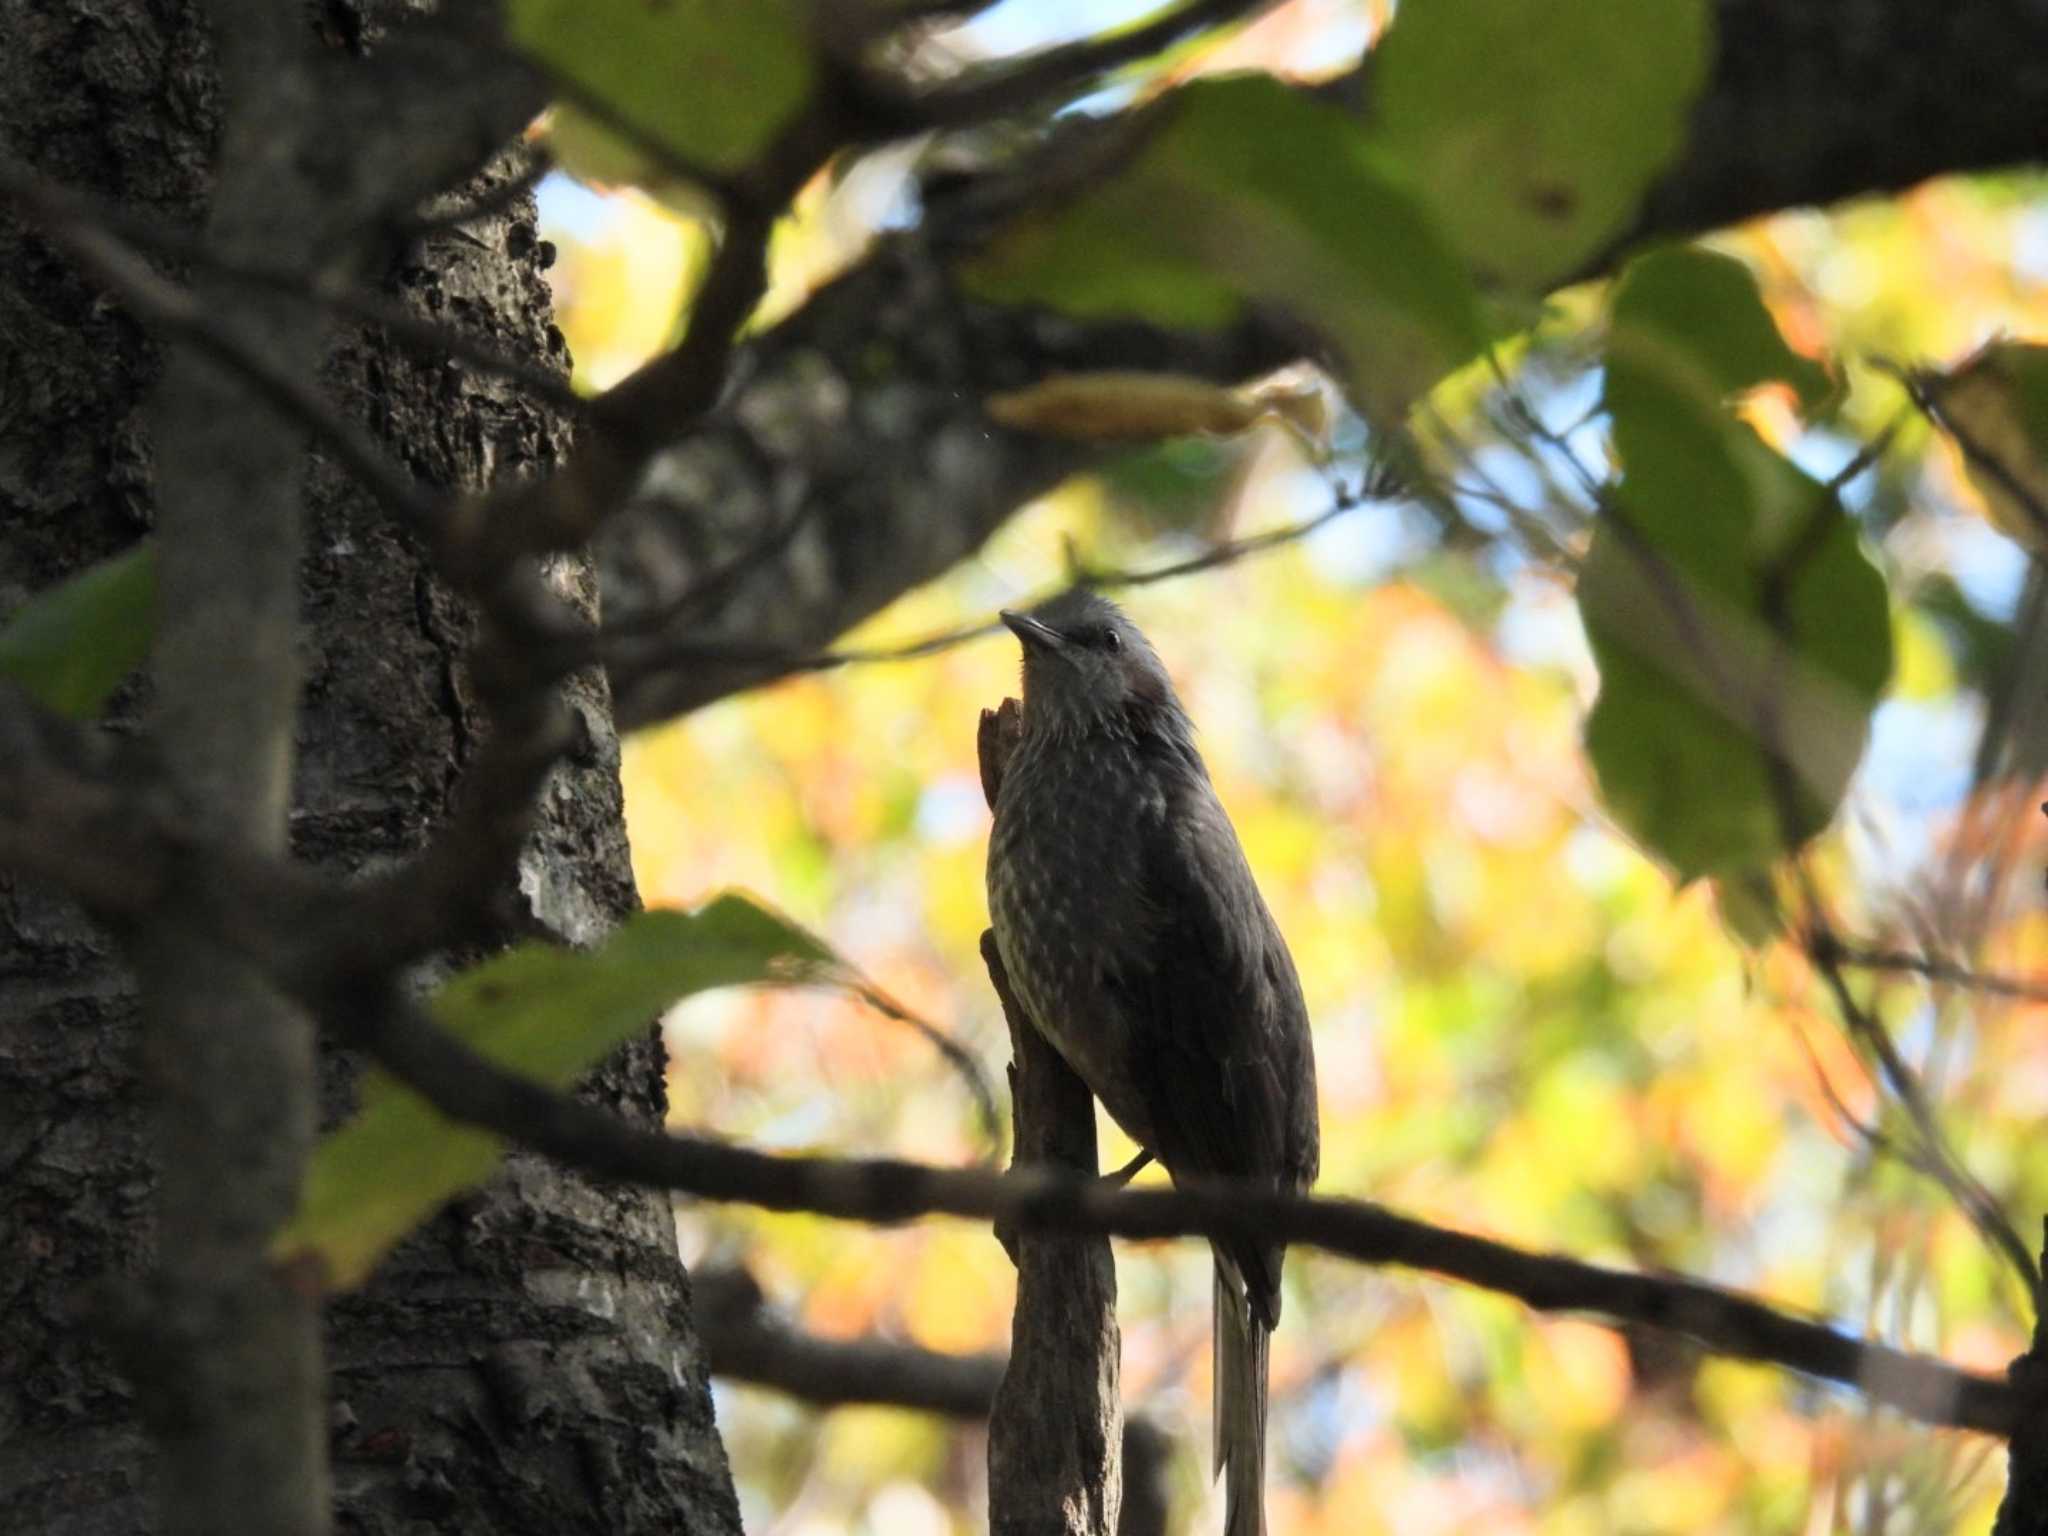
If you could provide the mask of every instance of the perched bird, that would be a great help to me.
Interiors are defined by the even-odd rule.
[[[1112,602],[1077,588],[1028,612],[1001,615],[1024,648],[1022,729],[998,788],[986,878],[995,936],[1012,988],[1029,1017],[1128,1134],[1178,1179],[1239,1178],[1297,1191],[1312,1185],[1320,1160],[1317,1104],[1310,1030],[1297,973],[1195,745],[1193,728],[1152,645]],[[1282,1244],[1241,1241],[1215,1244],[1214,1395],[1216,1469],[1227,1474],[1227,1536],[1261,1536],[1268,1336],[1280,1317]]]

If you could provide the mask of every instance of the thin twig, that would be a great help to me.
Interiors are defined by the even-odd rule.
[[[1965,990],[2035,1002],[2048,1002],[2048,982],[2034,982],[1996,973],[1982,972],[1928,955],[1909,952],[1858,947],[1838,942],[1835,954],[1842,964],[1859,969],[1909,973],[1937,983],[1956,986]]]
[[[1785,848],[1796,849],[1811,831],[1796,767],[1788,753],[1782,724],[1788,670],[1794,659],[1791,607],[1792,584],[1818,552],[1833,517],[1842,515],[1832,491],[1823,491],[1769,568],[1760,573],[1761,606],[1771,642],[1762,688],[1733,690],[1720,678],[1690,593],[1663,555],[1641,536],[1618,504],[1603,508],[1622,542],[1649,576],[1698,664],[1707,668],[1711,695],[1750,703],[1752,710],[1729,711],[1737,726],[1755,732],[1764,760]],[[1906,1112],[1918,1144],[1901,1149],[1909,1164],[1933,1178],[1956,1202],[1989,1245],[2012,1266],[2038,1307],[2041,1281],[2037,1264],[1993,1195],[1974,1177],[1951,1147],[1917,1073],[1904,1059],[1881,1020],[1859,1003],[1847,981],[1839,946],[1817,890],[1799,869],[1805,912],[1806,953],[1828,987],[1849,1034],[1877,1061],[1880,1081]]]
[[[907,1008],[849,967],[839,979],[839,985],[866,1006],[893,1022],[905,1025],[924,1038],[966,1082],[989,1150],[984,1161],[991,1166],[999,1162],[1004,1138],[995,1093],[979,1060],[947,1030]]]
[[[952,1354],[884,1338],[836,1339],[802,1331],[769,1305],[753,1275],[737,1267],[692,1268],[691,1280],[698,1333],[712,1375],[773,1390],[821,1408],[879,1404],[985,1424],[1009,1361],[1003,1352]],[[1161,1463],[1171,1454],[1172,1441],[1156,1422],[1138,1413],[1125,1413],[1122,1447],[1123,1493],[1116,1536],[1162,1536],[1169,1525]]]
[[[1224,567],[1244,558],[1307,539],[1337,519],[1361,507],[1369,498],[1369,493],[1339,485],[1328,507],[1305,519],[1214,545],[1196,556],[1150,568],[1096,570],[1080,563],[1074,566],[1074,584],[1099,589],[1126,589],[1146,586]]]
[[[1879,462],[1901,429],[1906,419],[1906,412],[1901,410],[1839,470],[1825,482],[1828,492],[1837,496],[1845,487]]]
[[[1914,1070],[1899,1051],[1887,1028],[1855,998],[1842,963],[1840,946],[1826,920],[1817,895],[1809,886],[1804,899],[1809,914],[1805,950],[1824,980],[1853,1038],[1863,1044],[1876,1060],[1883,1082],[1907,1113],[1920,1143],[1918,1165],[1947,1191],[1994,1250],[2004,1257],[2025,1287],[2030,1301],[2039,1309],[2042,1277],[2033,1256],[1992,1193],[1968,1170],[1950,1144]]]
[[[1952,439],[1970,464],[1984,472],[2024,513],[2038,538],[2048,538],[2048,510],[2013,468],[1983,446],[1972,433],[1941,408],[1941,393],[1949,380],[1943,376],[1878,359],[1875,366],[1898,381],[1927,420]]]
[[[1044,50],[1019,61],[909,95],[870,84],[878,110],[893,132],[936,128],[958,128],[1021,112],[1118,68],[1154,55],[1195,32],[1220,26],[1271,6],[1274,0],[1190,0],[1138,26]]]
[[[1152,1239],[1189,1236],[1280,1241],[1367,1262],[1425,1270],[1518,1298],[1538,1310],[1587,1312],[1684,1333],[1719,1354],[1779,1364],[1853,1389],[1924,1422],[2009,1435],[2018,1414],[2018,1398],[2010,1383],[1843,1333],[1824,1322],[1792,1316],[1761,1301],[1696,1280],[1615,1270],[1439,1227],[1364,1201],[1280,1194],[1264,1186],[1216,1182],[1173,1188],[1114,1189],[1097,1180],[1029,1169],[1007,1173],[942,1168],[898,1160],[775,1155],[696,1136],[649,1133],[507,1070],[441,1029],[415,1002],[393,993],[330,1011],[328,1022],[443,1113],[541,1151],[589,1173],[712,1199],[884,1225],[940,1214],[1038,1228]]]
[[[590,429],[578,454],[557,475],[463,504],[444,532],[441,549],[443,563],[469,584],[480,583],[521,557],[580,547],[625,500],[653,454],[683,432],[717,401],[740,328],[765,292],[771,219],[743,206],[734,211],[693,303],[689,328],[682,342],[588,403]]]
[[[924,658],[1002,631],[1001,621],[993,617],[949,628],[894,645],[844,648],[808,653],[768,647],[749,647],[687,637],[641,638],[636,620],[628,619],[634,630],[621,635],[610,629],[570,643],[576,648],[556,659],[564,669],[596,660],[604,662],[621,692],[656,671],[684,662],[708,662],[762,668],[761,683],[782,677],[827,672],[854,665],[889,664]],[[1368,485],[1359,488],[1339,487],[1329,506],[1304,519],[1216,544],[1196,555],[1157,566],[1129,568],[1075,568],[1080,583],[1099,590],[1120,590],[1145,586],[1212,570],[1300,541],[1370,502],[1398,494],[1392,487]]]
[[[2011,1265],[2038,1310],[2041,1280],[2034,1258],[1992,1193],[1974,1176],[1951,1145],[1917,1071],[1904,1059],[1884,1022],[1856,999],[1841,961],[1840,946],[1818,889],[1795,855],[1794,868],[1804,912],[1804,952],[1821,975],[1851,1036],[1877,1060],[1880,1081],[1905,1111],[1918,1142],[1905,1148],[1908,1163],[1934,1180],[1955,1201],[1985,1241]],[[1809,828],[1783,726],[1784,679],[1795,649],[1792,612],[1792,586],[1818,555],[1833,518],[1843,515],[1832,490],[1816,495],[1802,525],[1783,544],[1760,580],[1761,607],[1771,636],[1767,683],[1757,700],[1756,727],[1785,848],[1797,850]]]

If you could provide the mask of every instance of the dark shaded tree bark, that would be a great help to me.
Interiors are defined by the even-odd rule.
[[[737,1532],[737,1507],[712,1412],[666,1197],[589,1182],[521,1156],[494,1185],[441,1214],[389,1261],[371,1287],[330,1309],[331,1451],[342,1530]],[[72,906],[31,885],[0,876],[0,1390],[0,1528],[56,1533],[151,1529],[152,1448],[129,1376],[152,1370],[152,1137],[137,1080],[137,992],[121,953]],[[308,550],[301,581],[305,683],[291,829],[294,851],[330,870],[369,873],[412,851],[446,813],[452,784],[476,748],[479,714],[460,665],[470,616],[430,575],[420,551],[334,469],[315,459],[304,474]],[[81,564],[119,549],[153,525],[155,448],[145,406],[163,368],[162,351],[36,236],[0,213],[0,611]],[[10,10],[9,47],[0,51],[0,141],[53,177],[192,229],[204,215],[219,99],[201,18],[177,3],[42,0]],[[464,488],[555,463],[568,447],[564,423],[507,386],[399,354],[375,335],[350,334],[334,350],[329,379],[338,397],[429,485]],[[587,942],[633,905],[608,698],[599,678],[571,685],[586,744],[550,787],[542,822],[501,905],[500,937],[536,932]],[[528,205],[416,251],[390,275],[395,296],[513,350],[560,363]],[[650,1034],[594,1077],[586,1091],[641,1124],[660,1122],[660,1048]],[[404,7],[327,7],[328,44],[338,55],[361,47]],[[352,1071],[330,1059],[322,1092],[330,1116],[348,1100]],[[595,586],[583,566],[560,563],[557,584],[590,608]]]

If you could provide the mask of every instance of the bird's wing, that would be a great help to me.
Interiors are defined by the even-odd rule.
[[[1305,1007],[1291,957],[1259,893],[1230,823],[1203,776],[1168,797],[1163,816],[1143,828],[1144,941],[1117,947],[1123,963],[1109,980],[1141,1062],[1158,1157],[1174,1175],[1267,1179],[1289,1189],[1312,1181],[1316,1162],[1315,1089]],[[1263,1247],[1232,1252],[1269,1323],[1277,1319],[1279,1249]]]

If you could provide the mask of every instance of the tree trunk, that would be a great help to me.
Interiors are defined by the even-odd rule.
[[[518,1157],[494,1185],[441,1214],[329,1314],[330,1421],[338,1529],[365,1532],[737,1532],[737,1504],[717,1431],[665,1197],[594,1184]],[[152,1528],[152,1448],[122,1369],[151,1324],[153,1141],[138,1084],[137,989],[117,948],[68,903],[0,873],[0,1415],[0,1530],[127,1533]],[[470,619],[428,572],[419,549],[335,469],[316,458],[305,475],[309,553],[302,575],[306,683],[292,824],[294,852],[334,872],[367,872],[404,857],[443,816],[480,730],[461,664]],[[144,407],[162,372],[162,350],[36,235],[0,212],[0,614],[65,572],[123,547],[153,525],[153,460]],[[10,8],[0,60],[0,143],[54,178],[193,230],[203,218],[218,105],[202,21],[170,0],[33,0]],[[471,487],[552,464],[567,447],[562,421],[506,386],[351,332],[338,342],[329,376],[336,397],[429,484]],[[598,679],[573,685],[588,744],[550,786],[543,821],[504,903],[503,938],[541,932],[586,943],[633,906],[608,697]],[[395,296],[528,355],[559,361],[529,206],[516,206],[412,253],[390,277]],[[590,1080],[589,1094],[645,1125],[662,1116],[659,1045],[651,1033]],[[360,45],[366,8],[337,4],[322,9],[336,51]],[[331,1117],[346,1105],[352,1071],[329,1058],[322,1094]],[[557,580],[594,604],[589,571],[564,562]],[[142,718],[138,687],[116,703],[122,722]]]

